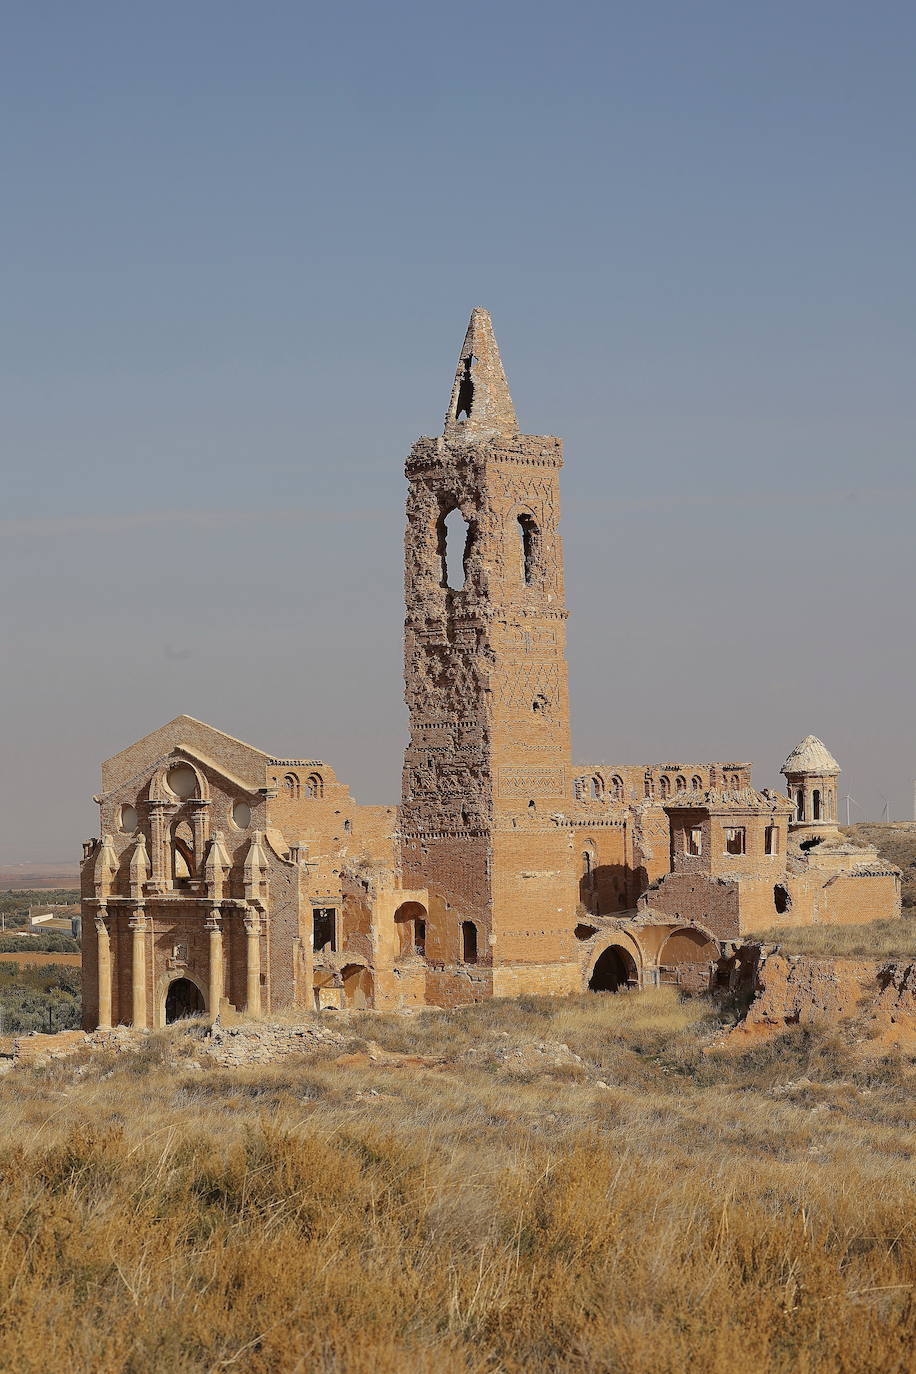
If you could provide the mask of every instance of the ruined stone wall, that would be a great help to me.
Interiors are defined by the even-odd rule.
[[[701,874],[687,873],[670,873],[648,891],[640,903],[640,912],[659,914],[674,923],[695,923],[705,926],[720,940],[734,939],[741,933],[739,920],[740,902],[738,881]]]
[[[901,913],[900,878],[896,873],[849,872],[838,874],[828,879],[815,896],[814,919],[819,922],[828,921],[833,924],[853,924],[899,917]]]

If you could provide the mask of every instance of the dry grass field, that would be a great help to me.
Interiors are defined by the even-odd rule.
[[[366,1014],[339,1021],[357,1051],[371,1038],[386,1050],[435,1056],[438,1066],[334,1061],[340,1050],[245,1070],[205,1066],[200,1027],[170,1028],[136,1054],[98,1054],[0,1078],[0,1369],[51,1374],[213,1374],[217,1371],[379,1374],[668,1373],[685,1371],[890,1372],[916,1370],[916,1150],[913,1063],[863,1058],[835,1032],[794,1029],[774,1043],[742,1054],[704,1053],[722,1027],[710,1005],[662,992],[504,1004],[403,1018]]]
[[[813,956],[873,959],[916,959],[916,919],[908,915],[903,919],[880,921],[857,925],[775,926],[768,930],[754,933],[752,940],[775,944],[786,954],[804,954]]]

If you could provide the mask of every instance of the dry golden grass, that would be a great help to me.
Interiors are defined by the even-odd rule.
[[[860,958],[880,960],[893,958],[910,959],[916,957],[916,919],[905,917],[901,919],[879,921],[857,925],[775,926],[765,931],[754,934],[753,940],[776,944],[787,953],[800,953],[814,956]]]
[[[0,1369],[97,1374],[201,1374],[205,1371],[473,1374],[724,1371],[888,1372],[916,1370],[916,1259],[912,1066],[895,1059],[865,1065],[838,1036],[794,1029],[774,1044],[726,1059],[702,1053],[720,1023],[705,1005],[662,992],[551,1003],[531,1000],[407,1018],[366,1015],[345,1021],[356,1043],[370,1037],[389,1049],[445,1056],[442,1069],[336,1066],[330,1055],[247,1070],[194,1067],[201,1029],[163,1032],[139,1055],[95,1057],[0,1079]]]

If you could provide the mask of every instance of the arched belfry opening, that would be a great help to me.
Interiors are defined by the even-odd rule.
[[[472,547],[475,531],[474,523],[466,519],[456,504],[440,516],[438,546],[442,566],[440,582],[444,588],[454,591],[463,591],[466,582],[468,558]]]
[[[459,422],[471,417],[474,400],[475,385],[472,373],[477,360],[473,354],[463,359],[463,371],[459,385],[455,417]]]
[[[190,1017],[204,1014],[206,1009],[203,996],[199,988],[190,979],[182,977],[174,980],[169,986],[166,996],[165,1007],[165,1018],[167,1025]]]
[[[536,573],[539,561],[540,550],[539,548],[540,538],[538,526],[532,515],[524,513],[517,517],[521,546],[521,560],[520,564],[522,576],[525,585],[532,585],[536,579]]]

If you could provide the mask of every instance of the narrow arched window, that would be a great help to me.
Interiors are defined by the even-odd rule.
[[[478,957],[478,937],[476,925],[470,921],[463,921],[461,927],[462,951],[462,962],[469,964],[476,964]]]
[[[538,527],[533,517],[528,514],[522,514],[517,517],[521,543],[521,568],[523,580],[526,585],[530,585],[534,582],[540,553],[540,540]]]
[[[618,802],[623,800],[624,790],[623,781],[621,777],[615,775],[611,781],[611,790],[613,799]]]
[[[176,825],[173,835],[172,854],[172,875],[176,886],[186,887],[195,877],[194,841],[192,829],[185,820]]]
[[[687,785],[686,778],[681,775],[677,775],[676,780],[676,790],[679,792],[686,791]]]
[[[804,792],[803,788],[798,788],[796,795],[796,819],[802,822],[805,818],[805,811]]]
[[[662,797],[669,797],[671,788],[670,779],[667,775],[662,775],[660,783],[660,788]]]
[[[821,819],[821,793],[819,789],[814,789],[812,795],[812,818],[816,821]]]
[[[691,782],[691,786],[692,790],[697,791],[701,790],[702,786],[702,781],[699,775],[693,775]]]
[[[306,789],[308,797],[314,799],[320,799],[323,795],[323,780],[320,774],[314,773],[308,776],[306,784]]]
[[[441,565],[440,586],[458,592],[464,589],[467,574],[468,560],[476,533],[476,523],[467,520],[456,504],[441,513],[438,523],[438,553]]]
[[[300,795],[300,782],[297,774],[290,772],[285,775],[283,781],[284,790],[287,796],[291,799],[298,799]]]

